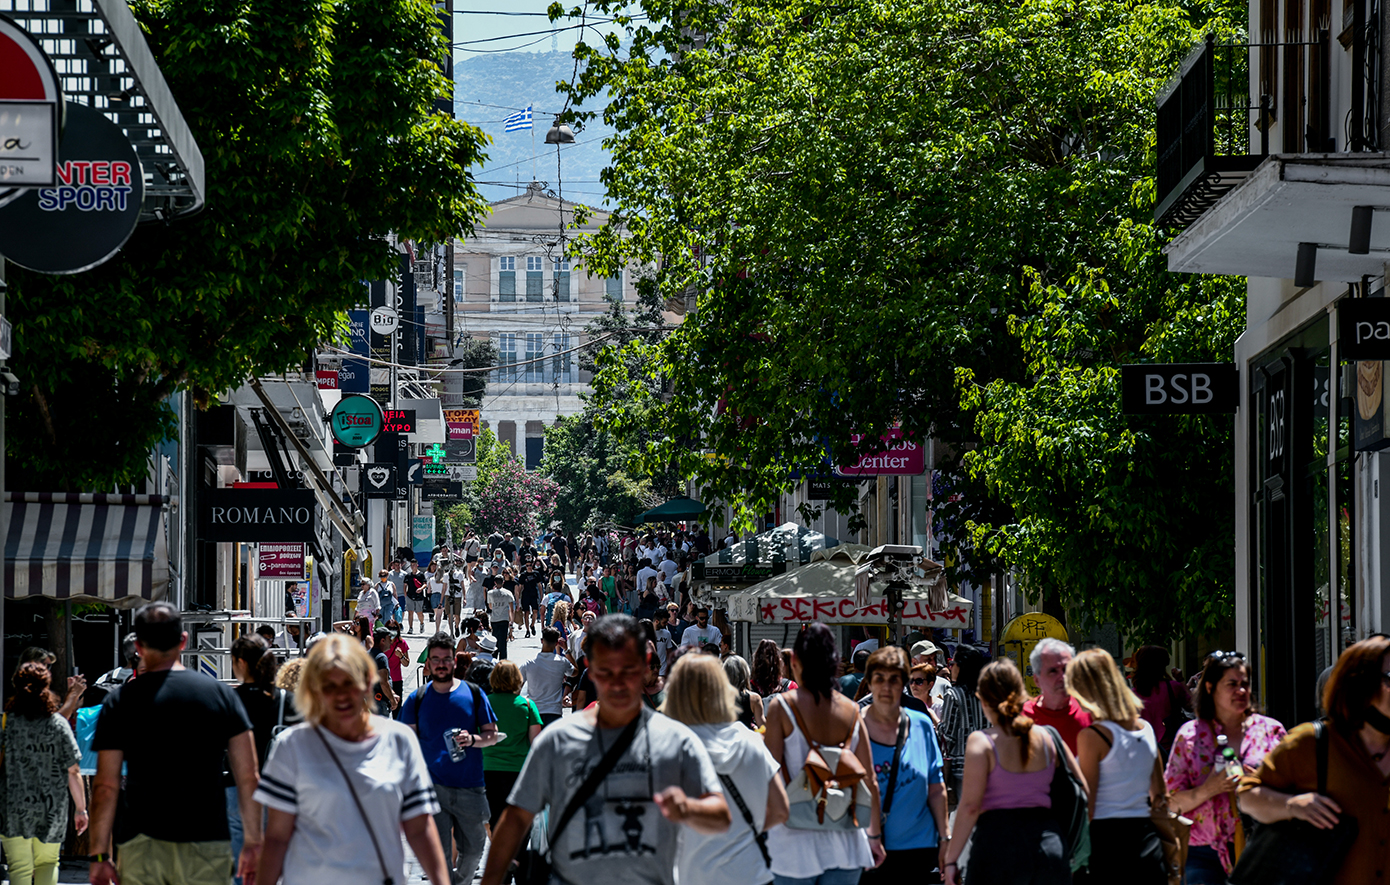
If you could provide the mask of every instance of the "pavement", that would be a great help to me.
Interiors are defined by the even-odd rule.
[[[508,659],[521,665],[535,658],[540,649],[539,630],[534,638],[526,639],[524,628],[518,628],[515,634],[518,638],[508,644]],[[59,883],[88,883],[88,865],[83,862],[64,862],[60,868]],[[429,882],[407,843],[404,844],[407,863],[405,885],[415,885]],[[434,632],[432,624],[425,632],[407,633],[404,637],[410,650],[410,661],[415,661]],[[412,663],[409,670],[403,669],[404,692],[408,694],[418,688],[423,671],[422,665]],[[483,866],[486,862],[486,852],[475,876],[475,881],[481,878]],[[0,882],[8,885],[9,880],[6,875]]]

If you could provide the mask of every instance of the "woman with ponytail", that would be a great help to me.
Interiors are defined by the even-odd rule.
[[[1051,809],[1050,786],[1057,761],[1053,741],[1046,728],[1033,728],[1034,722],[1021,712],[1028,697],[1018,666],[1006,659],[987,664],[980,672],[975,692],[990,727],[970,734],[966,742],[962,790],[943,872],[946,885],[959,885],[962,879],[957,860],[974,831],[966,882],[999,885],[1070,885],[1071,875],[1066,840]],[[1063,761],[1081,778],[1075,758],[1062,743]]]
[[[259,767],[264,767],[274,737],[287,727],[301,720],[295,708],[293,694],[275,685],[279,663],[266,640],[259,635],[251,634],[234,640],[231,650],[233,676],[239,681],[235,690],[251,721]],[[243,831],[236,785],[229,774],[225,779],[228,821],[231,835],[233,857],[240,857]],[[233,880],[240,885],[240,876]]]

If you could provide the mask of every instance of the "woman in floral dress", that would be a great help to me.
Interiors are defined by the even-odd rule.
[[[1197,718],[1184,724],[1177,732],[1166,770],[1166,786],[1171,793],[1170,808],[1193,820],[1186,871],[1186,885],[1225,885],[1234,864],[1233,845],[1239,820],[1232,798],[1239,779],[1226,777],[1217,751],[1217,735],[1225,735],[1247,774],[1252,773],[1265,757],[1283,738],[1286,730],[1278,721],[1251,710],[1249,671],[1244,654],[1237,652],[1216,652],[1208,657],[1196,694]]]

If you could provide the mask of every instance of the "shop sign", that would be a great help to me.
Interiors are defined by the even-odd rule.
[[[885,449],[857,456],[855,461],[847,466],[834,468],[836,474],[840,476],[920,475],[926,470],[925,447],[912,439],[905,438],[901,428],[893,428],[880,439],[887,445]],[[857,447],[864,436],[856,433],[851,436],[851,443]]]
[[[317,370],[315,374],[318,389],[336,390],[339,386],[339,372],[336,370]]]
[[[370,356],[370,345],[368,331],[369,311],[361,309],[347,310],[349,337],[349,350],[354,354],[361,356]]]
[[[306,545],[302,543],[262,543],[258,545],[259,551],[258,577],[265,578],[303,580],[305,571]]]
[[[421,499],[427,501],[457,499],[462,497],[463,491],[461,482],[448,480],[443,478],[426,477],[422,490]]]
[[[778,624],[805,623],[816,621],[829,624],[887,624],[887,602],[883,599],[872,600],[867,606],[859,606],[852,597],[833,598],[796,597],[757,600],[759,619],[762,623]],[[942,611],[933,611],[925,600],[906,600],[899,621],[906,625],[946,628],[963,628],[969,626],[970,607],[963,605],[954,605]]]
[[[313,490],[251,489],[206,489],[199,493],[198,538],[212,542],[232,541],[251,542],[282,541],[310,541],[318,532],[317,502]]]
[[[709,580],[725,580],[736,579],[748,582],[754,582],[762,580],[785,571],[785,563],[755,563],[707,565],[703,565],[703,574],[697,574],[693,577]],[[703,564],[697,563],[697,567]]]
[[[831,500],[836,489],[841,487],[857,485],[857,483],[840,478],[820,477],[807,479],[807,500]]]
[[[119,251],[138,224],[144,196],[144,177],[137,154],[122,129],[97,110],[68,101],[63,135],[58,151],[55,186],[27,190],[0,209],[0,242],[5,256],[16,264],[41,273],[61,274],[76,273],[100,265]]]
[[[354,448],[361,448],[370,444],[381,434],[384,424],[382,411],[375,401],[368,397],[356,394],[343,397],[334,407],[330,415],[330,428],[335,439],[343,445]]]
[[[415,515],[412,519],[412,548],[417,560],[422,566],[427,565],[430,560],[434,544],[436,527],[434,515]]]
[[[372,463],[367,465],[362,472],[365,494],[367,498],[395,498],[397,494],[396,489],[396,465],[388,463]]]
[[[10,19],[0,16],[0,205],[19,194],[21,188],[57,186],[56,171],[61,93],[59,82],[51,61],[34,38]]]
[[[447,439],[451,441],[469,439],[473,439],[479,435],[480,417],[480,410],[444,409],[444,416],[448,430]]]
[[[417,433],[417,414],[416,410],[383,409],[384,427],[382,432],[393,433]]]
[[[366,394],[369,389],[370,369],[368,364],[364,359],[345,357],[338,372],[338,389],[345,394],[350,393]]]
[[[1184,363],[1180,364],[1146,364],[1121,366],[1121,391],[1122,411],[1127,414],[1174,414],[1233,413],[1237,411],[1240,395],[1239,371],[1234,363]]]
[[[1348,360],[1390,360],[1390,298],[1347,298],[1337,302],[1338,336],[1338,352],[1340,358]]]

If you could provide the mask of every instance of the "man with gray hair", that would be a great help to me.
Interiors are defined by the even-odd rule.
[[[1029,658],[1031,673],[1039,689],[1039,695],[1031,699],[1024,705],[1023,712],[1037,724],[1054,726],[1073,753],[1077,752],[1076,746],[1079,733],[1091,724],[1091,717],[1066,690],[1065,669],[1075,655],[1074,647],[1060,640],[1049,637],[1038,642],[1031,651]]]

